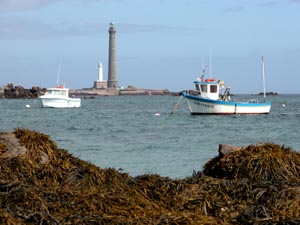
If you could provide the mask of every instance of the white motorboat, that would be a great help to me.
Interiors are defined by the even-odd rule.
[[[39,99],[41,99],[42,105],[42,107],[61,108],[72,108],[81,107],[81,99],[79,98],[73,98],[69,97],[69,89],[61,85],[59,85],[54,88],[48,88],[43,96],[39,96]]]

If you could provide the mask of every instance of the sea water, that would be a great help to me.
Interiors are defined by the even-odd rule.
[[[233,115],[227,116],[191,115],[184,100],[180,104],[175,113],[171,113],[178,100],[178,96],[131,96],[97,97],[93,99],[82,99],[82,108],[60,109],[42,108],[39,100],[12,100],[4,99],[0,100],[0,131],[12,131],[16,128],[26,128],[46,134],[62,148],[66,149],[73,155],[81,159],[92,163],[99,167],[120,169],[132,176],[147,174],[156,174],[173,178],[180,178],[191,176],[193,172],[202,170],[205,163],[212,158],[218,155],[219,144],[224,143],[239,146],[244,146],[266,142],[270,142],[288,146],[298,151],[300,147],[300,139],[298,133],[300,129],[300,95],[279,95],[267,97],[272,103],[271,113],[266,115]],[[233,97],[243,100],[255,97],[242,95]]]

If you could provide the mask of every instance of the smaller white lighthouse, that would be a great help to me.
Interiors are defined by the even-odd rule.
[[[94,88],[97,89],[106,89],[107,87],[107,81],[103,80],[103,67],[101,61],[98,65],[98,80],[94,81]]]
[[[101,61],[98,65],[98,81],[102,82],[103,80],[103,67]]]

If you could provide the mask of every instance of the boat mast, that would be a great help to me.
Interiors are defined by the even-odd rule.
[[[210,78],[212,78],[212,48],[210,48]]]
[[[208,65],[205,65],[203,56],[202,58],[202,68],[201,75],[201,79],[203,79],[206,73]]]
[[[263,91],[264,101],[266,101],[266,95],[265,82],[265,78],[264,63],[264,58],[262,55],[262,72],[263,86]]]
[[[60,73],[62,62],[60,62],[58,70],[57,79],[57,85],[59,85],[59,79]]]

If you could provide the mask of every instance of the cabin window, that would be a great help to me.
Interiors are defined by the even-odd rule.
[[[200,91],[200,89],[199,84],[196,84],[196,90]]]
[[[62,91],[60,90],[57,90],[53,91],[53,94],[56,95],[61,95],[62,93]]]
[[[210,85],[210,93],[217,93],[217,85]]]
[[[201,85],[201,91],[203,92],[207,92],[207,85]]]

